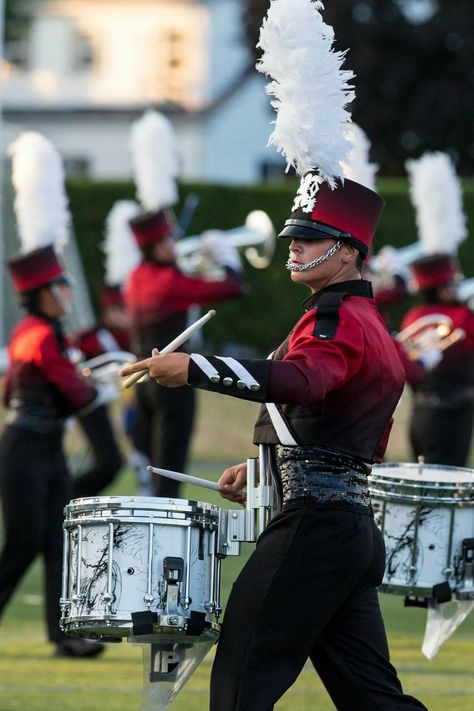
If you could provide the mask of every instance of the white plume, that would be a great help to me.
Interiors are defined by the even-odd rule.
[[[137,197],[145,211],[157,211],[175,204],[178,199],[176,180],[180,171],[180,162],[174,130],[167,118],[158,112],[150,110],[132,124],[130,134],[130,146],[133,172],[137,190]]]
[[[70,216],[64,184],[64,171],[61,157],[50,141],[40,134],[33,132],[24,132],[8,147],[7,152],[12,159],[12,180],[15,191],[14,207],[21,244],[21,252],[26,253],[34,249],[52,244],[59,252],[67,244],[69,236]]]
[[[347,162],[342,161],[344,176],[349,179],[363,185],[371,190],[376,191],[375,180],[378,169],[378,165],[370,162],[369,156],[371,145],[366,133],[356,123],[351,123],[346,132],[347,139],[352,146],[348,154]]]
[[[442,253],[456,255],[459,245],[467,236],[466,219],[463,211],[461,186],[451,159],[446,153],[438,152],[424,153],[418,160],[407,160],[406,165],[410,182],[410,196],[416,211],[416,220],[420,240],[427,254]]]
[[[110,286],[123,285],[134,267],[141,261],[141,255],[128,222],[141,212],[140,207],[136,202],[128,200],[120,200],[113,205],[106,219],[105,232],[105,239],[101,247],[106,255],[105,262],[105,283]]]
[[[350,147],[345,136],[350,113],[345,106],[354,99],[354,93],[349,83],[355,75],[349,70],[340,70],[346,53],[333,51],[334,30],[324,23],[319,11],[323,9],[323,2],[308,0],[273,0],[261,29],[259,44],[263,51],[263,56],[257,66],[258,71],[269,76],[273,81],[267,85],[267,92],[276,98],[272,103],[277,112],[274,130],[269,139],[269,145],[273,145],[286,157],[287,169],[292,165],[300,176],[310,169],[319,169],[322,178],[335,188],[335,179],[343,177],[341,161],[345,161]]]

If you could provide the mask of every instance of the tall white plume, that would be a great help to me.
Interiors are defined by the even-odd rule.
[[[285,156],[288,168],[292,165],[301,176],[309,169],[318,169],[323,179],[333,188],[336,178],[343,178],[342,161],[346,161],[350,146],[345,135],[350,114],[346,107],[354,98],[353,87],[348,83],[355,77],[351,71],[341,69],[346,53],[333,51],[334,30],[322,20],[320,12],[323,8],[322,2],[309,0],[273,0],[261,29],[259,44],[264,53],[257,66],[257,70],[273,79],[267,86],[267,93],[276,98],[271,102],[277,113],[274,129],[268,142]]]
[[[137,203],[130,200],[120,200],[115,203],[108,214],[105,225],[105,239],[102,245],[105,256],[105,283],[110,286],[123,285],[134,267],[141,261],[141,255],[128,222],[142,211]]]
[[[467,236],[466,220],[463,209],[461,185],[450,157],[444,152],[427,152],[416,160],[407,160],[406,165],[410,183],[410,196],[416,211],[416,216],[419,238],[427,254],[442,253],[456,255],[459,245]]]
[[[64,184],[64,171],[61,157],[50,141],[37,132],[24,132],[7,148],[7,153],[12,159],[12,180],[15,191],[14,209],[21,243],[21,252],[26,253],[37,248],[53,244],[59,253],[69,241],[70,216]]]
[[[178,194],[176,182],[180,172],[180,163],[176,139],[172,125],[166,117],[155,111],[150,110],[132,124],[130,132],[130,146],[132,165],[137,191],[137,197],[145,211],[157,211],[175,204],[178,199]]]
[[[351,123],[346,132],[346,136],[352,146],[349,151],[347,161],[342,162],[344,177],[359,183],[376,192],[375,180],[378,169],[378,165],[370,162],[370,152],[371,144],[366,134],[361,127],[354,123]]]

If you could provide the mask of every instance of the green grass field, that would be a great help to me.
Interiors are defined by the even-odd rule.
[[[139,711],[141,706],[142,662],[140,649],[126,643],[108,646],[104,655],[94,660],[56,659],[52,657],[52,647],[47,643],[43,619],[41,567],[38,562],[26,576],[2,620],[0,628],[0,711]],[[431,662],[425,659],[421,651],[426,612],[419,608],[404,609],[401,596],[381,595],[393,662],[397,668],[406,692],[418,696],[431,711],[472,711],[474,707],[474,676],[472,672],[474,653],[474,615],[467,619]],[[256,449],[250,443],[256,408],[251,404],[200,393],[200,415],[195,435],[190,472],[216,479],[224,466],[234,464],[256,454]],[[326,711],[334,708],[319,680],[308,665],[292,688],[276,706],[277,711]],[[212,650],[170,707],[178,711],[205,711],[208,704],[208,683],[213,654]],[[398,409],[388,459],[395,461],[409,461],[404,436],[407,402]],[[240,557],[223,561],[223,600],[252,546],[247,546]],[[135,483],[132,474],[126,468],[108,492],[126,496],[134,493]],[[223,503],[211,492],[184,487],[182,497]]]

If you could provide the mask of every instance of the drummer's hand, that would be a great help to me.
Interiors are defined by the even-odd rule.
[[[150,377],[157,380],[160,385],[171,387],[183,386],[187,383],[190,356],[185,353],[174,353],[161,355],[157,349],[153,349],[152,353],[152,357],[125,366],[120,372],[121,377],[127,377],[136,372],[147,370]]]
[[[225,470],[218,483],[221,489],[220,494],[223,498],[233,502],[245,505],[246,499],[246,493],[241,491],[246,486],[247,478],[247,463],[243,463],[229,468]]]

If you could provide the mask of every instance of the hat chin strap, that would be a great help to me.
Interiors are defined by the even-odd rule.
[[[292,272],[305,272],[311,270],[330,258],[343,246],[343,242],[339,240],[324,254],[310,262],[306,264],[293,264],[290,259],[287,261],[286,266],[287,269]]]

